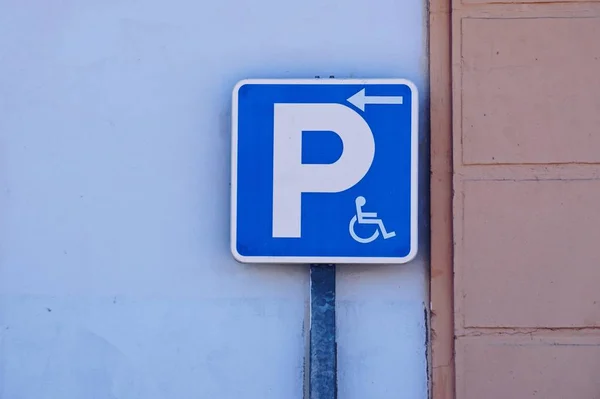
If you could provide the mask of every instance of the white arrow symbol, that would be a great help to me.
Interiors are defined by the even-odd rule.
[[[365,111],[365,104],[403,104],[403,96],[366,96],[364,88],[346,100],[362,111]]]

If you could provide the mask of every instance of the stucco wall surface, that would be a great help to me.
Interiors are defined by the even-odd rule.
[[[0,397],[8,399],[177,399],[206,398],[289,399],[302,398],[309,270],[305,267],[249,266],[236,263],[229,252],[230,101],[233,85],[242,78],[383,77],[405,77],[417,82],[426,114],[427,95],[426,5],[421,1],[294,1],[260,0],[176,1],[96,0],[82,1],[0,0]],[[425,311],[427,304],[427,242],[417,260],[407,266],[351,267],[338,271],[339,380],[342,399],[427,398]],[[422,145],[426,155],[426,129],[422,130]]]

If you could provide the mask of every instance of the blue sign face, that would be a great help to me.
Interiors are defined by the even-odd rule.
[[[417,199],[418,97],[415,85],[403,79],[340,80],[336,79],[308,79],[304,80],[245,80],[236,85],[233,95],[232,118],[232,147],[231,250],[236,259],[242,262],[266,263],[405,263],[413,259],[417,251]]]

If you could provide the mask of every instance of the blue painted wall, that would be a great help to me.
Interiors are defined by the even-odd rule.
[[[427,100],[426,17],[424,0],[193,1],[79,0],[2,0],[0,18],[0,351],[0,399],[130,399],[201,398],[296,399],[302,398],[308,297],[308,269],[300,266],[252,266],[235,263],[228,250],[229,203],[230,91],[241,78],[276,77],[406,77],[418,83],[424,105]],[[417,260],[407,266],[351,266],[338,272],[339,394],[343,399],[427,398],[424,305],[428,303],[426,246]]]

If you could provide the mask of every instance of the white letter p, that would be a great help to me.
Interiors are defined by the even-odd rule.
[[[354,186],[365,176],[371,165],[374,157],[375,145],[372,131],[364,119],[352,109],[341,104],[274,104],[273,188],[272,237],[301,238],[301,193],[333,193],[343,191]],[[302,164],[302,131],[330,131],[335,133],[341,138],[343,146],[342,154],[336,162],[329,164]]]

